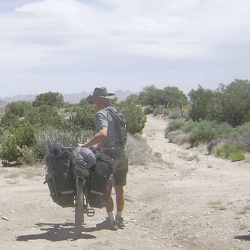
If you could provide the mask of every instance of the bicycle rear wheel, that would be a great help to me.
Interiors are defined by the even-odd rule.
[[[84,221],[83,206],[84,206],[83,202],[84,196],[84,184],[85,180],[81,178],[77,177],[76,180],[76,186],[77,190],[75,203],[75,232],[78,238],[79,237],[80,237],[82,233],[82,225]]]

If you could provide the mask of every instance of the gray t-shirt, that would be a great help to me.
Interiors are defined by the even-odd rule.
[[[121,147],[121,146],[117,140],[116,138],[116,134],[114,122],[115,122],[110,114],[106,108],[99,110],[96,114],[96,132],[100,130],[103,127],[107,127],[108,129],[108,134],[106,138],[102,141],[101,147]],[[112,106],[111,108],[113,108]]]

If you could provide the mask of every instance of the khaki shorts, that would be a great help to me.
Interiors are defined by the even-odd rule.
[[[114,184],[116,186],[124,186],[126,185],[128,169],[128,162],[127,149],[121,148],[102,148],[102,153],[110,157],[115,161],[113,174]]]

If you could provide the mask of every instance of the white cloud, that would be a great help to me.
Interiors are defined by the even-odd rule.
[[[78,0],[22,0],[20,1],[11,1],[10,5],[0,3],[0,23],[1,33],[0,50],[1,54],[0,63],[1,74],[6,74],[6,80],[9,74],[16,75],[16,72],[27,72],[23,76],[22,81],[31,81],[27,74],[39,77],[48,75],[47,81],[61,79],[61,74],[69,74],[63,79],[69,79],[71,72],[75,75],[97,82],[99,77],[111,82],[113,77],[117,80],[120,74],[135,82],[139,80],[144,81],[148,78],[162,82],[173,81],[176,73],[176,82],[181,82],[181,75],[186,76],[182,81],[196,81],[208,78],[215,72],[214,81],[219,78],[218,70],[224,67],[232,69],[235,63],[242,65],[241,69],[237,68],[236,72],[240,77],[248,66],[250,37],[249,31],[250,21],[249,12],[250,2],[246,0],[151,0],[88,0],[82,1]],[[12,78],[11,82],[18,82],[18,79]],[[220,82],[229,76],[222,76]],[[198,73],[195,72],[195,68],[202,70]],[[143,72],[145,69],[152,72]]]

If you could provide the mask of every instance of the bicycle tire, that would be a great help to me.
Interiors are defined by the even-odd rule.
[[[77,177],[76,180],[76,186],[77,190],[75,204],[75,232],[78,238],[79,237],[80,237],[82,233],[82,226],[84,218],[83,210],[84,203],[83,205],[84,193],[84,180],[81,178]]]

